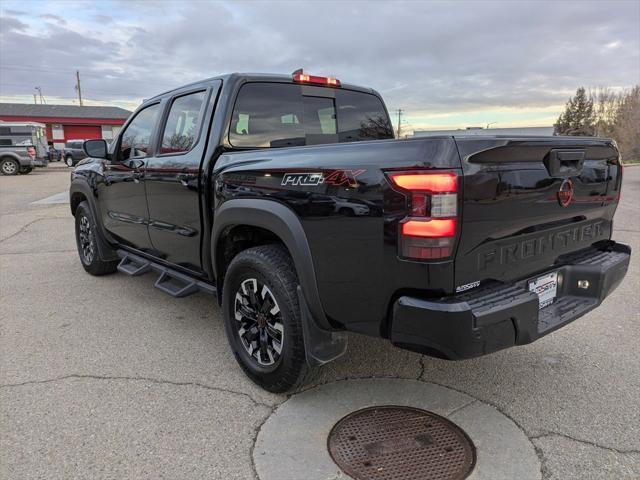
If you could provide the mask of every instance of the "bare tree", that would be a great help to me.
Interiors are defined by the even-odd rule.
[[[598,87],[589,91],[589,96],[594,104],[595,135],[599,136],[610,137],[614,136],[614,127],[617,114],[624,96],[622,92],[615,92],[609,87]]]
[[[640,161],[640,85],[636,85],[623,96],[616,114],[614,126],[613,138],[617,141],[623,160],[628,161],[632,160],[636,161]]]

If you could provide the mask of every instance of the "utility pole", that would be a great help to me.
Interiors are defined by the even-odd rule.
[[[401,137],[401,118],[403,110],[402,109],[398,109],[397,111],[398,115],[398,119],[397,138],[400,139]]]
[[[33,94],[34,100],[34,104],[37,104],[37,97],[35,93]]]
[[[46,101],[43,96],[41,87],[37,86],[36,85],[35,90],[37,90],[39,92],[40,104],[46,104]],[[35,97],[35,94],[34,95]]]
[[[81,88],[79,71],[76,71],[76,85],[75,89],[76,89],[78,93],[78,97],[80,106],[83,106],[83,104],[81,92]]]

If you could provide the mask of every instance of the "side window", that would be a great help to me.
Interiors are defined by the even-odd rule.
[[[166,154],[188,152],[194,145],[197,139],[198,130],[200,122],[200,113],[206,94],[205,90],[176,98],[173,102],[170,109],[163,134],[161,153]]]
[[[137,158],[146,157],[149,147],[151,139],[151,135],[157,119],[159,110],[159,104],[154,104],[140,111],[123,132],[121,138],[120,145],[119,160],[125,160],[131,158]]]

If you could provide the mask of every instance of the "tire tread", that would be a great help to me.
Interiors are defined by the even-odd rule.
[[[240,264],[258,265],[259,271],[267,277],[271,276],[281,283],[283,288],[277,290],[287,296],[284,300],[291,311],[290,319],[291,323],[286,327],[294,330],[287,338],[292,346],[292,365],[281,373],[277,381],[267,384],[259,378],[238,357],[238,362],[248,376],[264,388],[275,393],[281,393],[297,389],[312,379],[318,369],[309,367],[306,361],[302,322],[297,292],[298,281],[293,261],[288,253],[281,245],[272,244],[249,248],[239,253],[230,263],[228,272],[232,271]],[[236,358],[238,355],[235,351],[236,345],[229,339]],[[225,318],[228,311],[229,306],[225,310]],[[226,291],[223,298],[228,298]]]

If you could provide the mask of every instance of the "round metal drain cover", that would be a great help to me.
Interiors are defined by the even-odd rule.
[[[462,480],[470,474],[475,464],[475,447],[464,431],[448,420],[430,412],[414,408],[393,406],[379,406],[359,410],[341,419],[333,428],[329,435],[328,446],[331,457],[344,472],[357,480]]]

